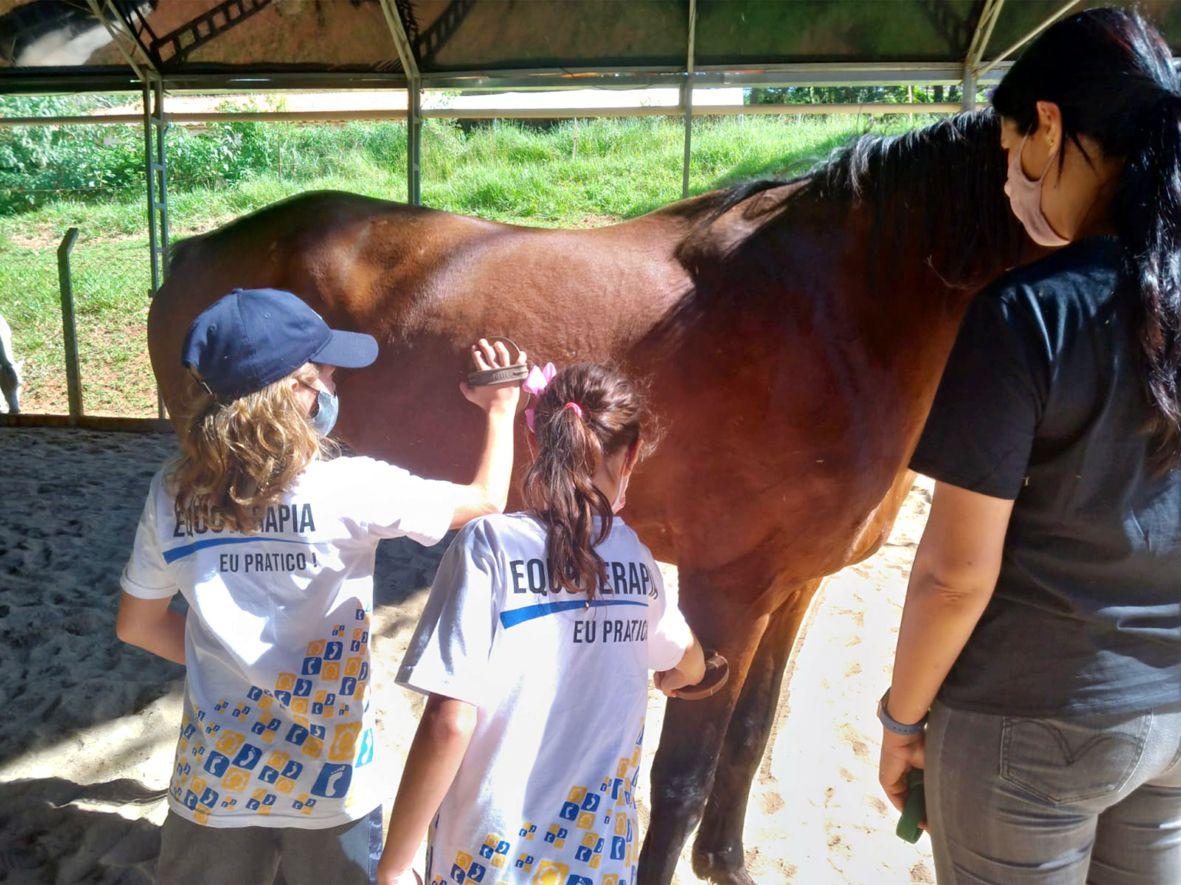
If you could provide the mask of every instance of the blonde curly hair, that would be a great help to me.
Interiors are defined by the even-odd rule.
[[[180,457],[169,474],[179,512],[198,517],[213,530],[224,528],[245,532],[255,531],[268,507],[279,501],[310,462],[320,455],[330,454],[335,448],[313,428],[292,390],[291,378],[313,387],[318,371],[308,362],[290,375],[258,391],[223,403],[195,384],[179,419]]]

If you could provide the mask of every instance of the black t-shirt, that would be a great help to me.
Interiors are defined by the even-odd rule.
[[[940,698],[951,707],[1011,715],[1044,716],[1088,712],[1135,712],[1181,701],[1181,469],[1155,475],[1149,463],[1153,440],[1144,431],[1153,413],[1141,378],[1135,296],[1116,291],[1121,246],[1114,238],[1095,238],[1075,243],[1032,265],[1004,275],[974,300],[965,317],[911,467],[933,479],[991,496],[1015,500],[995,595],[941,689]]]

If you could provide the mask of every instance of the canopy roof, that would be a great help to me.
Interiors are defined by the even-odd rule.
[[[78,92],[138,87],[135,68],[159,74],[173,88],[399,86],[408,82],[398,45],[408,49],[410,74],[427,87],[482,86],[633,85],[680,77],[691,64],[702,82],[885,82],[958,81],[981,37],[989,36],[972,61],[992,59],[1065,6],[1061,0],[595,0],[0,0],[0,92]],[[1176,54],[1181,48],[1181,4],[1171,0],[1142,0],[1139,4],[1165,33]]]

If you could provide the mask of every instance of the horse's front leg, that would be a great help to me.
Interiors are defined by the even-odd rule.
[[[727,885],[754,885],[755,881],[745,869],[743,837],[745,817],[754,775],[763,758],[776,713],[784,671],[796,635],[809,602],[821,582],[817,579],[796,589],[772,615],[751,664],[728,725],[712,788],[694,844],[693,869],[701,879]]]
[[[653,761],[651,781],[651,818],[641,854],[637,885],[666,885],[671,882],[682,847],[701,816],[712,782],[729,719],[751,660],[769,616],[756,616],[704,574],[680,573],[680,606],[704,647],[723,653],[731,666],[728,683],[716,695],[700,701],[672,700],[668,702],[658,750]]]

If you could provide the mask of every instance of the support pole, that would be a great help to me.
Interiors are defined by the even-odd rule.
[[[985,0],[965,58],[962,85],[962,107],[964,111],[974,111],[976,107],[976,94],[978,79],[978,70],[1005,0]]]
[[[421,89],[416,77],[408,87],[407,142],[407,150],[408,202],[412,205],[421,206],[421,134],[422,130]]]
[[[395,0],[378,0],[407,81],[407,156],[408,202],[413,205],[421,205],[421,128],[422,119],[421,98],[421,76],[415,56],[401,17],[393,4]]]
[[[154,297],[161,286],[167,271],[168,233],[168,199],[166,153],[166,132],[168,124],[164,112],[164,82],[154,60],[157,56],[145,46],[113,0],[86,0],[91,11],[107,30],[118,49],[142,85],[145,179],[147,199],[151,279],[149,297]],[[159,418],[165,418],[165,409],[161,393],[157,386],[157,409]],[[141,14],[141,24],[147,25]]]
[[[692,102],[692,89],[691,80],[687,78],[682,87],[683,127],[683,144],[682,199],[689,196],[689,185],[691,154],[692,124],[693,117]]]
[[[78,353],[76,326],[70,262],[70,256],[78,237],[79,231],[77,227],[70,227],[64,236],[57,251],[59,283],[61,300],[68,403],[69,426],[76,427],[83,413],[80,364]]]
[[[145,156],[145,166],[151,270],[151,293],[153,297],[162,285],[167,271],[168,229],[168,205],[166,135],[168,124],[164,111],[164,93],[162,79],[149,73],[143,89]]]
[[[688,37],[685,80],[682,87],[681,101],[684,127],[683,144],[682,198],[688,197],[690,172],[693,108],[692,98],[693,82],[695,71],[695,46],[696,0],[689,0]]]
[[[976,92],[977,90],[975,72],[971,66],[965,65],[962,83],[962,109],[965,111],[976,111]]]

